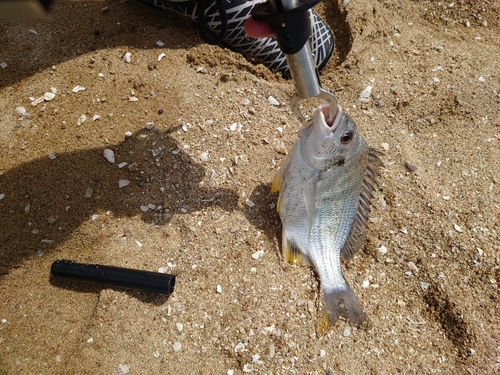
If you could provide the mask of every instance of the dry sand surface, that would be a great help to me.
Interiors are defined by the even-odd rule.
[[[360,327],[341,319],[323,336],[315,331],[321,307],[318,278],[308,266],[283,266],[280,249],[280,221],[273,207],[278,197],[269,192],[270,182],[295,139],[299,125],[288,106],[293,84],[225,48],[203,44],[191,22],[171,14],[158,12],[134,1],[60,1],[55,3],[49,20],[0,25],[0,62],[7,63],[0,76],[0,374],[308,374],[500,374],[500,228],[500,46],[499,1],[352,0],[344,10],[335,0],[323,0],[316,10],[336,33],[336,54],[321,74],[323,86],[336,94],[341,105],[355,119],[368,144],[385,152],[384,165],[365,245],[344,267],[345,275],[369,317]],[[171,297],[49,279],[50,266],[57,258],[157,271],[160,267],[177,276],[177,285]],[[32,107],[30,97],[37,98],[56,88],[55,98]],[[357,96],[369,85],[374,87],[369,102],[362,105]],[[21,120],[15,109],[23,105],[32,118]],[[115,164],[103,158],[103,149],[114,150]],[[269,105],[268,96],[276,98],[280,105]],[[130,180],[130,184],[119,189],[119,180]],[[130,64],[121,58],[130,51]],[[77,84],[87,89],[73,93]],[[77,125],[83,113],[87,121]]]

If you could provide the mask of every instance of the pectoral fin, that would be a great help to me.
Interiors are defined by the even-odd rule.
[[[310,234],[315,211],[316,191],[316,180],[312,181],[309,181],[304,184],[303,192],[303,196],[305,204],[308,217],[309,226],[308,227],[308,234]]]

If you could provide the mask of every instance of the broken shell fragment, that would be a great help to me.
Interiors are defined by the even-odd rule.
[[[16,107],[15,111],[17,114],[22,116],[26,114],[27,112],[25,108],[26,107]]]
[[[44,96],[40,97],[32,101],[31,104],[33,107],[37,107],[36,106],[44,101],[44,97],[42,97]]]
[[[114,153],[113,151],[109,149],[105,149],[103,152],[103,156],[105,157],[108,162],[113,163],[115,162],[115,158]]]
[[[55,94],[51,92],[47,92],[45,93],[44,93],[43,97],[45,101],[51,101],[53,98],[54,100]]]
[[[273,96],[269,96],[267,100],[270,105],[279,106],[280,104]]]
[[[372,86],[367,86],[360,94],[358,99],[360,103],[367,103],[369,100],[372,90]]]
[[[79,85],[78,85],[76,86],[72,89],[73,94],[74,93],[78,93],[77,92],[86,90],[87,89]]]
[[[130,181],[128,180],[119,180],[119,188],[122,188],[129,185],[130,183]]]
[[[83,124],[86,120],[87,119],[86,115],[82,114],[78,119],[77,121],[77,125],[79,125]]]

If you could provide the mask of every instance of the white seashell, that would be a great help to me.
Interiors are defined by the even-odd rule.
[[[135,102],[139,100],[137,97],[133,96],[131,96],[130,98],[129,96],[129,101],[131,102]]]
[[[217,284],[217,285],[216,289],[217,293],[222,293],[222,288],[220,284]]]
[[[72,89],[73,94],[74,93],[78,93],[77,92],[86,90],[87,89],[79,85],[78,85],[76,86]]]
[[[156,42],[156,44],[157,46],[162,47],[164,46],[164,42],[163,42],[159,40]]]
[[[0,62],[0,66],[2,69],[6,69],[8,65],[7,63],[3,62],[1,64]]]
[[[26,114],[27,112],[25,108],[26,107],[16,107],[15,111],[18,115],[22,115],[21,116]]]
[[[78,119],[77,121],[77,125],[79,125],[83,124],[86,120],[87,119],[86,115],[82,114]]]
[[[127,162],[123,162],[118,164],[118,168],[120,168],[120,169],[127,165],[128,163]]]
[[[102,73],[98,73],[98,75],[100,78],[104,78],[104,74]]]
[[[174,342],[173,346],[172,347],[174,352],[176,352],[180,351],[182,347],[181,343],[177,342]]]
[[[128,180],[119,180],[118,185],[119,183],[119,188],[121,188],[129,185],[130,183],[130,181]]]
[[[177,328],[178,332],[182,332],[183,328],[183,324],[181,323],[176,323],[176,330]]]
[[[123,56],[123,61],[127,63],[130,63],[131,61],[131,54],[130,52],[126,52]]]
[[[485,82],[485,78],[482,76],[481,76],[477,79],[481,82]]]
[[[264,252],[264,250],[260,249],[262,250],[259,250],[252,254],[251,257],[256,260],[257,260],[263,256]]]
[[[1,193],[3,194],[0,194],[0,200],[4,199],[5,197],[5,193]]]
[[[463,231],[461,227],[457,224],[454,224],[454,227],[456,231],[462,233]]]
[[[367,103],[369,100],[372,90],[372,86],[367,86],[360,94],[358,99],[360,103]]]
[[[378,251],[381,255],[385,255],[387,253],[388,249],[383,245],[377,249]]]
[[[117,373],[120,375],[124,375],[129,373],[130,369],[127,365],[121,364],[119,364],[117,369]]]
[[[245,350],[245,344],[244,344],[241,342],[239,343],[235,346],[234,351],[236,353],[240,352],[244,352]]]
[[[28,33],[35,35],[38,35],[37,31],[33,30],[34,29],[30,29],[29,28]]]
[[[127,131],[126,133],[125,131],[125,137],[128,138],[132,137],[132,135],[133,135],[131,131]]]
[[[165,53],[161,53],[158,57],[158,61],[160,61],[167,55]]]
[[[105,157],[108,162],[113,163],[115,162],[115,158],[114,153],[111,149],[105,149],[103,152],[103,156]]]
[[[246,205],[250,207],[254,207],[255,205],[255,203],[249,199],[248,198],[245,202]]]
[[[101,116],[96,114],[93,116],[93,121],[95,121],[101,118]]]
[[[269,96],[267,100],[270,105],[279,106],[280,104],[273,96]]]
[[[50,160],[54,160],[56,157],[56,155],[51,152],[48,154],[48,156]]]
[[[200,154],[200,159],[202,162],[206,162],[208,159],[208,153],[206,152],[204,152]]]
[[[55,95],[55,94],[51,92],[47,92],[45,93],[44,93],[43,97],[45,101],[50,101],[54,99]]]
[[[155,126],[153,122],[149,122],[145,124],[145,128],[149,130],[152,130],[154,127]]]
[[[32,101],[31,104],[33,107],[37,107],[36,106],[44,101],[44,97],[42,97],[44,96],[40,97]]]

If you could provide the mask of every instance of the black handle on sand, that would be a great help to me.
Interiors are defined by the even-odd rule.
[[[67,260],[56,260],[51,267],[51,274],[56,277],[72,280],[125,288],[164,294],[172,294],[175,284],[175,275],[166,274],[155,272],[117,267],[92,264],[85,264],[77,263]]]

